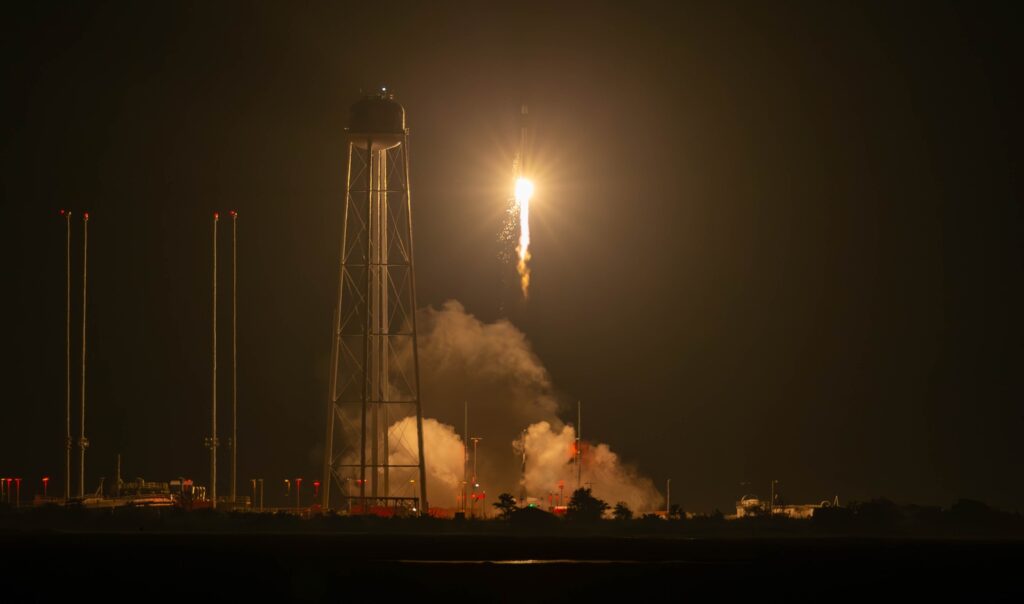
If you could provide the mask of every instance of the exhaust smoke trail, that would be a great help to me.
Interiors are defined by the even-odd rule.
[[[576,429],[559,419],[560,404],[549,373],[524,333],[505,318],[490,323],[470,314],[460,302],[449,300],[439,307],[419,310],[421,376],[425,409],[430,409],[435,419],[424,417],[424,447],[430,502],[454,509],[461,486],[464,457],[463,441],[452,426],[463,423],[464,401],[469,401],[474,410],[472,435],[484,438],[479,459],[480,484],[487,494],[486,507],[502,492],[526,496],[535,500],[557,491],[559,482],[565,483],[565,499],[570,498],[578,477],[596,496],[612,503],[624,500],[637,514],[662,509],[664,499],[651,481],[604,443],[582,441],[582,456],[575,456]],[[391,463],[408,463],[416,456],[392,444]],[[394,425],[391,443],[397,443],[402,430],[413,430],[409,419],[406,424]],[[527,462],[523,468],[524,448]]]

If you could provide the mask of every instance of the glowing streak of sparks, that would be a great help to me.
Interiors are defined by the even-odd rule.
[[[529,212],[529,203],[534,191],[534,184],[528,179],[519,177],[515,185],[515,197],[519,212],[520,236],[518,245],[516,249],[518,256],[517,270],[520,277],[523,296],[527,299],[530,280],[530,269],[528,265],[531,256],[529,251],[530,241]]]

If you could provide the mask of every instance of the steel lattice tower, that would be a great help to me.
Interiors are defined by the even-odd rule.
[[[351,513],[365,513],[381,507],[423,513],[428,511],[420,398],[408,146],[404,108],[385,90],[363,98],[352,106],[347,134],[347,175],[337,303],[333,326],[322,500],[323,509],[346,509]]]

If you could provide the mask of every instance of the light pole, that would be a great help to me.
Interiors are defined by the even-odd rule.
[[[301,477],[295,479],[296,489],[296,513],[300,513],[301,505],[301,484],[303,480]]]
[[[48,498],[47,497],[47,490],[49,479],[50,481],[49,477],[43,477],[42,481],[43,485],[44,493],[44,499]]]
[[[19,478],[15,478],[16,490],[16,507],[20,507],[20,485],[23,479]]]
[[[211,314],[212,318],[211,365],[211,436],[206,440],[210,451],[210,489],[212,508],[217,509],[217,449],[219,444],[217,434],[217,319],[217,229],[219,218],[219,213],[214,211],[213,218],[212,275],[212,309]]]
[[[89,442],[85,435],[86,385],[86,329],[87,291],[87,263],[88,241],[88,230],[89,212],[83,212],[83,219],[82,307],[82,339],[81,368],[80,429],[78,443],[80,451],[79,456],[79,467],[78,498],[84,498],[85,470],[85,457]]]
[[[66,339],[66,396],[65,401],[66,405],[65,466],[64,497],[65,503],[70,497],[71,471],[71,453],[73,446],[73,440],[71,434],[71,305],[71,211],[60,210],[66,221]]]
[[[232,405],[231,470],[231,499],[234,504],[236,500],[237,439],[237,323],[236,319],[237,309],[237,244],[237,219],[238,215],[235,210],[231,210],[230,215],[232,219]]]
[[[668,478],[666,482],[666,519],[671,519],[671,489],[670,491],[671,483],[671,478]]]
[[[475,517],[476,490],[479,486],[477,470],[478,468],[478,444],[482,437],[470,437],[474,447],[473,456],[473,475],[472,479],[473,487],[473,495],[470,512],[471,517]]]
[[[773,479],[771,482],[769,508],[769,515],[771,518],[774,514],[775,500],[775,488],[779,481]]]

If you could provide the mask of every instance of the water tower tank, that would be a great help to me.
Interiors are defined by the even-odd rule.
[[[348,131],[350,140],[358,147],[365,148],[369,143],[374,151],[391,148],[400,144],[406,133],[404,107],[394,99],[394,95],[383,90],[381,92],[365,96],[351,106]]]

